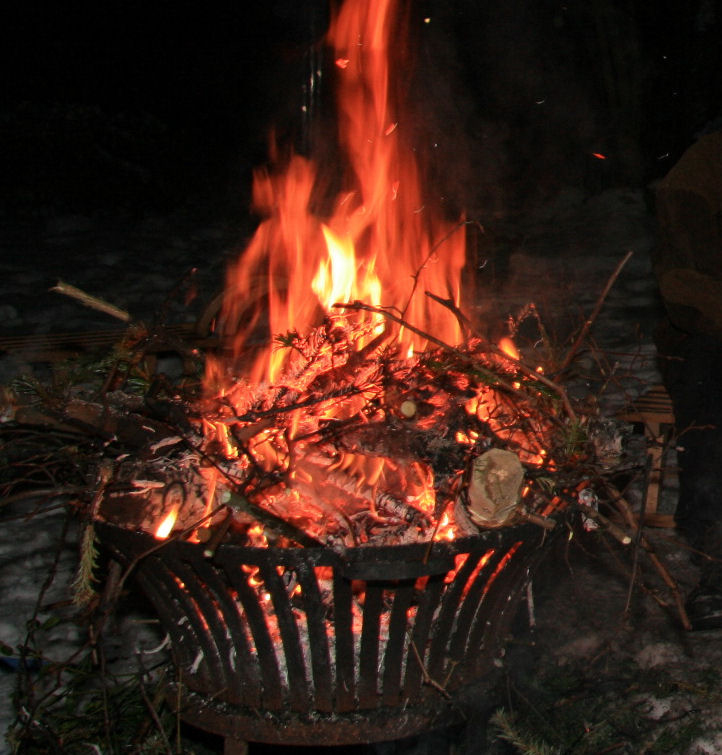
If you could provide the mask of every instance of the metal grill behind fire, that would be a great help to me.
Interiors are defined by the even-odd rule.
[[[329,548],[306,549],[250,548],[223,544],[212,559],[204,558],[202,545],[171,541],[159,548],[154,538],[108,525],[97,525],[101,539],[113,556],[125,564],[140,556],[136,577],[153,604],[169,637],[183,692],[182,715],[186,720],[209,731],[246,740],[287,744],[338,744],[398,738],[459,720],[459,709],[454,699],[462,689],[488,675],[532,569],[543,552],[543,532],[533,526],[509,527],[450,542],[350,549],[340,555]]]

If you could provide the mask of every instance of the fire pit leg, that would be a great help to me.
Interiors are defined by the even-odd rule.
[[[244,740],[240,740],[229,736],[224,739],[224,755],[248,755],[248,742]]]

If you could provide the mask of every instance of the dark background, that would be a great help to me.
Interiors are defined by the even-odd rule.
[[[328,110],[328,62],[320,43],[329,13],[325,2],[297,0],[185,2],[168,0],[44,3],[28,0],[3,11],[0,38],[4,84],[0,91],[0,210],[5,217],[120,210],[140,214],[183,210],[207,216],[247,214],[252,168],[265,160],[270,127],[303,151],[313,131],[301,108]],[[722,115],[722,17],[715,0],[573,0],[567,3],[548,0],[419,0],[411,5],[412,46],[419,64],[409,86],[419,133],[419,151],[428,154],[440,195],[494,214],[549,196],[564,185],[577,185],[592,193],[617,185],[641,186],[666,173],[685,147]],[[308,89],[312,71],[320,67],[315,94]]]

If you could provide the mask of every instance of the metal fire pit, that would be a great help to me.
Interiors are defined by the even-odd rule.
[[[465,688],[489,675],[531,571],[545,550],[546,533],[532,525],[503,528],[456,541],[383,547],[357,547],[340,554],[329,548],[305,549],[257,548],[221,545],[212,560],[203,556],[203,546],[173,540],[161,545],[152,537],[101,523],[96,526],[102,545],[124,565],[141,556],[135,574],[141,588],[151,600],[170,639],[181,685],[181,717],[190,724],[231,739],[290,745],[337,745],[389,740],[456,723],[462,716],[457,700]]]

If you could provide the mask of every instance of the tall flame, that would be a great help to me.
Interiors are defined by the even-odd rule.
[[[292,156],[281,172],[257,171],[254,180],[254,207],[267,217],[236,264],[229,270],[222,321],[225,335],[232,337],[236,362],[262,326],[273,335],[294,331],[305,332],[317,325],[334,304],[356,299],[375,306],[393,307],[415,326],[455,344],[460,339],[453,313],[425,295],[426,290],[458,305],[460,294],[460,273],[465,261],[464,232],[435,216],[423,201],[419,170],[408,138],[410,124],[404,120],[400,99],[392,96],[390,68],[407,65],[399,49],[406,20],[398,18],[398,0],[349,0],[334,14],[327,37],[336,66],[339,144],[346,156],[345,188],[323,219],[310,211],[318,184],[315,163],[298,155]],[[267,350],[244,372],[252,382],[275,381],[283,366],[284,354]],[[397,336],[405,350],[424,347],[423,338],[401,328]],[[248,312],[249,301],[260,304],[254,312]],[[408,71],[395,70],[395,80]],[[259,282],[266,293],[260,295]]]

